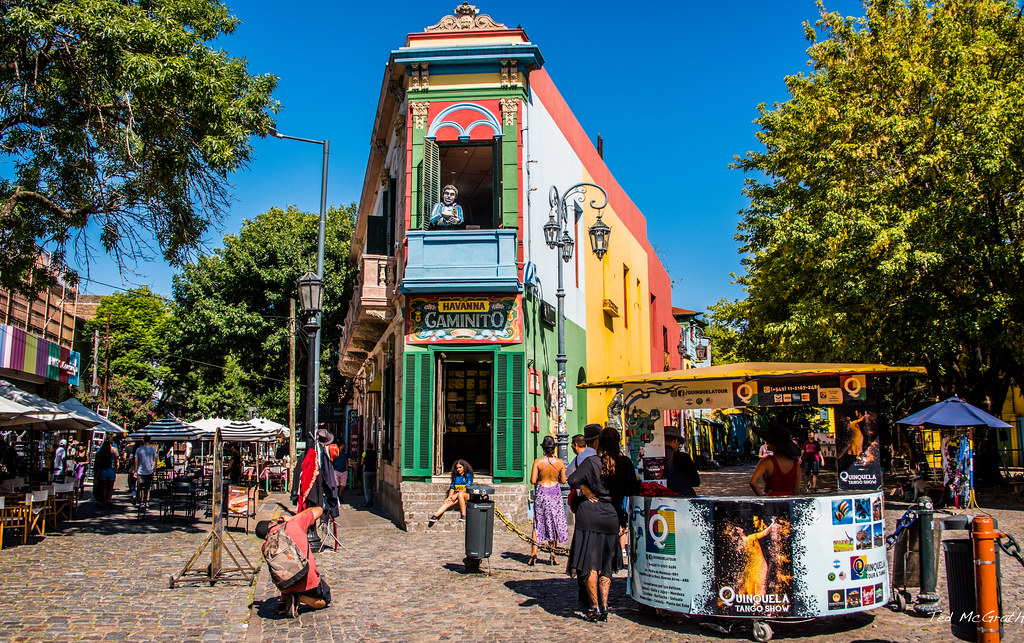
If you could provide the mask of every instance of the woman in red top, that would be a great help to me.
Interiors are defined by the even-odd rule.
[[[800,469],[798,465],[799,449],[792,439],[790,432],[784,425],[777,423],[759,435],[772,447],[773,455],[760,460],[750,480],[750,485],[756,496],[789,496],[798,495],[800,487]],[[764,489],[760,488],[762,479],[764,480]]]

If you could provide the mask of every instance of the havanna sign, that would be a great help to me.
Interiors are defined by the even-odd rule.
[[[415,344],[438,343],[518,343],[522,341],[522,302],[520,296],[473,296],[459,297],[425,296],[408,298],[406,321],[406,342]]]

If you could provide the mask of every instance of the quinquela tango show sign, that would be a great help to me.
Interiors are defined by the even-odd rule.
[[[409,298],[407,307],[406,324],[407,343],[518,343],[522,341],[522,302],[520,297],[480,296],[452,297],[427,296]]]
[[[630,593],[639,603],[689,614],[779,619],[818,617],[866,610],[881,606],[888,601],[888,577],[880,492],[837,498],[780,498],[750,499],[633,497],[630,506],[630,552],[631,564]]]

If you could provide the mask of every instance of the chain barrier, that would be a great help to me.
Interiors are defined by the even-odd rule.
[[[516,535],[522,540],[526,542],[532,546],[536,546],[541,551],[547,552],[559,555],[567,555],[569,551],[568,548],[558,547],[551,547],[549,544],[536,542],[532,537],[525,534],[518,526],[511,522],[503,515],[499,509],[495,506],[494,512],[496,517],[504,524],[508,531]]]
[[[888,551],[893,548],[900,537],[903,531],[910,527],[917,519],[917,511],[913,508],[909,508],[897,522],[897,526],[893,533],[886,537],[886,547]]]
[[[1012,535],[1004,532],[1004,537],[999,539],[996,541],[1005,553],[1015,558],[1019,562],[1024,566],[1024,557],[1021,552],[1021,547],[1013,537]],[[1004,543],[1004,539],[1009,542]]]

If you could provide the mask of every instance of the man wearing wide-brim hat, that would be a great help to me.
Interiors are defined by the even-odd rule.
[[[798,495],[800,487],[800,470],[797,460],[800,450],[793,440],[790,430],[783,423],[776,422],[766,429],[755,428],[754,432],[772,448],[773,454],[760,460],[750,480],[750,486],[757,496],[789,496]],[[762,479],[764,483],[763,491],[761,485]]]
[[[689,454],[685,451],[680,449],[682,442],[681,433],[679,427],[670,425],[665,427],[664,433],[665,453],[665,474],[666,486],[673,491],[684,497],[696,497],[694,488],[700,485],[700,477],[696,466]]]

